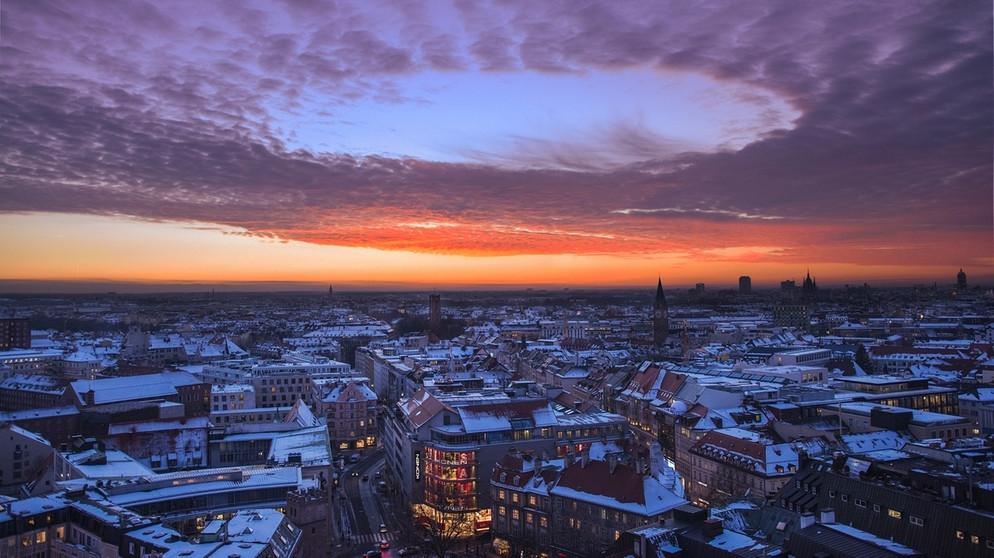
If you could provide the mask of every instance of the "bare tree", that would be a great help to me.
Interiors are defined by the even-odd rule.
[[[417,506],[413,514],[413,524],[424,534],[426,547],[440,558],[444,558],[449,551],[456,547],[459,542],[469,539],[475,533],[475,513],[471,511],[466,511],[449,501],[437,509],[426,505]]]

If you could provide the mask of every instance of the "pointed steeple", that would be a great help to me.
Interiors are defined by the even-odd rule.
[[[656,347],[664,345],[669,334],[668,306],[665,297],[660,276],[657,284],[657,288],[653,308],[653,340]]]

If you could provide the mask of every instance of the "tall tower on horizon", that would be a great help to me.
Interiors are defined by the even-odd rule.
[[[429,321],[431,329],[436,329],[439,327],[441,320],[441,300],[439,294],[431,294],[429,297]]]
[[[669,333],[669,326],[668,307],[660,277],[658,281],[653,307],[653,341],[655,346],[661,346],[665,344]]]
[[[802,295],[807,300],[814,300],[817,296],[818,287],[815,279],[813,279],[809,269],[802,285]]]
[[[957,274],[957,287],[961,289],[966,289],[968,284],[967,281],[967,276],[964,270],[961,268]]]
[[[744,275],[740,276],[738,282],[739,294],[744,295],[751,294],[751,277]]]

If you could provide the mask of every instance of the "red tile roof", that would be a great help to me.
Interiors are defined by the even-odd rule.
[[[616,466],[615,471],[611,474],[608,462],[591,460],[585,467],[578,462],[564,469],[556,486],[569,488],[590,494],[606,496],[623,503],[634,503],[645,506],[645,493],[643,477],[632,468],[622,464]]]
[[[751,441],[725,434],[719,431],[709,431],[702,437],[694,447],[697,447],[709,444],[726,450],[751,457],[765,463],[765,459],[766,453],[764,444]]]

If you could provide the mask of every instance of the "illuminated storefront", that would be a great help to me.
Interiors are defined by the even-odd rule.
[[[422,456],[420,452],[415,454],[414,480],[423,480],[424,503],[412,506],[413,515],[427,528],[434,522],[439,522],[458,532],[458,537],[468,537],[489,531],[492,523],[491,509],[487,507],[481,509],[479,503],[479,481],[477,477],[477,455],[475,451],[446,451],[431,447],[426,447]]]

